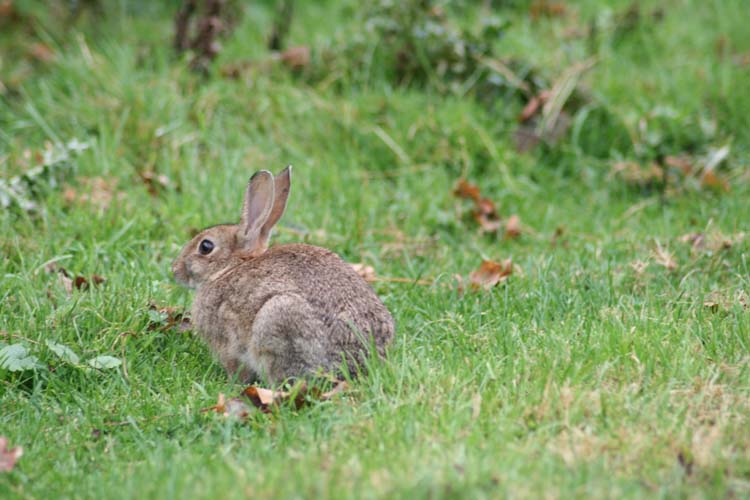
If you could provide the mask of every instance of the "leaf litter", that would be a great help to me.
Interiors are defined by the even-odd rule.
[[[505,282],[513,273],[513,266],[512,259],[506,259],[500,262],[496,262],[491,260],[483,260],[479,268],[470,273],[469,280],[471,287],[475,290],[481,289],[485,290],[489,290],[500,283]]]
[[[155,331],[164,332],[176,329],[179,332],[184,332],[190,330],[191,326],[191,320],[189,314],[182,309],[176,307],[164,306],[160,306],[151,302],[148,309],[149,322],[147,328],[150,331]]]
[[[92,287],[98,286],[106,282],[106,278],[97,274],[92,274],[87,277],[82,275],[72,275],[65,267],[58,266],[56,262],[47,263],[44,268],[47,273],[57,273],[59,282],[68,295],[71,295],[74,289],[84,291]]]
[[[348,382],[336,380],[332,388],[325,392],[316,386],[311,386],[304,380],[298,382],[287,391],[279,391],[260,387],[253,385],[246,387],[238,397],[227,399],[223,393],[219,394],[216,405],[202,409],[202,413],[213,412],[224,416],[245,420],[256,410],[265,413],[271,413],[274,409],[288,402],[297,410],[316,401],[327,401],[349,389]]]
[[[0,436],[0,472],[9,472],[13,470],[17,462],[23,454],[23,448],[19,446],[10,449],[8,446],[9,440],[4,436]]]
[[[731,188],[729,180],[719,171],[719,167],[727,162],[731,150],[729,144],[719,147],[709,147],[704,155],[690,155],[686,153],[660,156],[652,160],[621,160],[611,163],[610,175],[619,179],[629,186],[642,189],[661,188],[670,193],[688,187],[711,189],[720,192],[728,192]],[[660,147],[660,144],[648,146],[643,143],[640,147],[649,150],[655,147]]]
[[[522,232],[521,222],[518,215],[510,215],[507,220],[503,221],[499,214],[494,202],[488,198],[483,197],[478,186],[470,182],[463,178],[457,181],[452,193],[458,198],[471,200],[474,206],[471,213],[473,218],[478,224],[482,232],[487,233],[497,233],[504,228],[504,236],[509,239],[518,238]]]

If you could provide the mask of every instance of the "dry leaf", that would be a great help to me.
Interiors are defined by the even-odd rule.
[[[264,413],[271,412],[270,407],[285,401],[289,398],[289,393],[284,391],[275,391],[254,386],[249,386],[243,391],[242,395],[249,399],[254,406]],[[297,402],[295,398],[295,403]]]
[[[150,331],[156,331],[165,332],[176,328],[180,332],[188,331],[191,327],[191,321],[189,315],[181,309],[175,307],[159,306],[152,302],[149,305],[149,310],[155,312],[150,314],[151,319],[147,328]]]
[[[273,407],[290,400],[294,397],[293,401],[295,408],[300,409],[311,399],[321,401],[329,400],[338,394],[348,389],[348,384],[344,381],[337,381],[332,389],[326,392],[322,392],[316,387],[308,388],[307,383],[303,380],[289,391],[276,391],[255,386],[249,386],[241,392],[241,397],[227,400],[224,395],[220,394],[216,405],[203,409],[202,412],[212,411],[218,413],[243,419],[248,417],[253,407],[264,413],[270,413]],[[251,407],[246,401],[251,402]]]
[[[366,281],[371,282],[376,281],[376,275],[373,267],[362,263],[350,263],[351,268]]]
[[[227,401],[224,394],[220,392],[217,403],[215,406],[202,410],[205,411],[213,411],[223,415],[226,417],[231,417],[244,420],[250,415],[251,407],[246,402],[239,398],[233,398]]]
[[[506,259],[500,263],[488,260],[484,260],[478,269],[472,272],[469,276],[469,280],[474,290],[481,288],[487,291],[499,283],[506,281],[513,271],[513,265],[511,259]]]
[[[511,215],[507,220],[505,224],[505,238],[511,239],[519,237],[521,233],[521,228],[520,217],[517,215]]]
[[[82,276],[76,276],[73,281],[73,285],[76,289],[81,290],[85,290],[89,288],[90,284],[94,285],[99,285],[105,282],[106,280],[105,278],[99,275],[94,274],[88,279]]]
[[[330,390],[322,393],[318,387],[308,387],[307,383],[303,380],[289,391],[275,391],[254,386],[250,386],[245,389],[242,394],[246,397],[259,409],[265,413],[269,412],[271,407],[290,400],[294,397],[293,401],[295,408],[299,409],[307,403],[309,398],[307,396],[314,400],[325,401],[329,400],[348,389],[348,384],[344,381],[336,380],[334,387]]]
[[[701,184],[702,186],[720,190],[727,192],[731,189],[730,188],[728,181],[720,176],[713,170],[705,170],[701,178]]]
[[[520,123],[525,123],[537,114],[541,110],[543,105],[546,103],[550,96],[550,90],[543,90],[536,95],[531,97],[522,111],[518,119]]]
[[[100,275],[94,274],[89,278],[82,276],[77,276],[71,277],[70,273],[63,267],[54,262],[45,265],[44,269],[46,273],[58,273],[58,279],[68,295],[71,294],[74,288],[78,290],[84,290],[88,289],[90,285],[99,285],[105,282],[107,280]]]
[[[462,178],[456,184],[453,190],[453,194],[457,197],[466,199],[470,199],[478,203],[480,201],[481,195],[478,186],[469,182]]]
[[[496,232],[502,225],[500,218],[496,211],[494,204],[490,200],[482,199],[472,213],[474,218],[480,226],[480,227],[483,232]]]
[[[296,47],[291,47],[281,52],[280,57],[281,61],[292,70],[295,70],[309,66],[311,58],[310,48],[306,46],[298,46]]]
[[[68,276],[66,270],[62,269],[58,276],[58,279],[61,284],[67,295],[71,295],[73,290],[73,280]]]
[[[6,437],[0,435],[0,472],[9,472],[13,470],[17,461],[23,455],[23,450],[21,446],[9,449],[8,446],[8,441]]]
[[[465,199],[471,199],[474,203],[475,207],[472,211],[472,215],[479,225],[483,232],[495,232],[499,230],[502,224],[494,202],[489,199],[482,197],[479,188],[464,179],[459,179],[453,190],[453,194],[457,197]]]
[[[157,196],[162,190],[172,187],[171,182],[168,177],[162,174],[157,174],[149,169],[138,173],[141,180],[146,186],[149,193],[153,196]]]

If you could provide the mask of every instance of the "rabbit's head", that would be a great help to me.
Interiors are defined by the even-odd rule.
[[[197,288],[205,282],[247,259],[255,257],[266,251],[269,237],[272,229],[284,212],[290,188],[291,165],[274,177],[270,172],[263,170],[256,173],[250,179],[245,195],[240,223],[213,226],[203,230],[184,246],[181,252],[172,265],[172,270],[177,281],[192,288]]]

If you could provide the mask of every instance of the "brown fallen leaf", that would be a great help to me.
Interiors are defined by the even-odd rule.
[[[317,386],[309,387],[306,381],[302,380],[295,385],[290,391],[275,391],[255,386],[250,386],[245,389],[242,394],[250,400],[256,408],[265,413],[269,412],[271,407],[287,401],[292,401],[296,409],[300,409],[310,400],[326,401],[347,390],[348,386],[347,382],[336,380],[333,388],[327,391],[323,392]]]
[[[88,279],[82,276],[76,276],[73,281],[73,285],[76,289],[81,290],[85,290],[89,288],[90,284],[95,286],[103,283],[107,280],[105,278],[96,274],[94,274]]]
[[[59,281],[65,291],[67,295],[71,295],[73,290],[73,281],[68,275],[66,271],[62,269],[58,276]]]
[[[727,192],[730,190],[730,186],[727,180],[722,177],[713,170],[705,170],[701,178],[701,185],[710,188]]]
[[[466,199],[470,199],[478,203],[480,200],[481,196],[479,188],[475,185],[462,178],[458,180],[453,190],[453,194],[457,197]]]
[[[138,172],[139,177],[146,187],[151,196],[158,196],[161,191],[172,187],[172,184],[168,177],[162,174],[158,174],[150,170]]]
[[[190,330],[191,326],[191,320],[189,315],[181,309],[176,307],[160,306],[152,302],[149,305],[149,310],[156,314],[150,314],[151,318],[147,327],[148,331],[156,331],[165,332],[175,328],[180,332],[184,332]]]
[[[280,58],[283,64],[293,70],[297,70],[306,67],[310,64],[311,56],[310,48],[306,46],[299,46],[295,47],[291,47],[280,53]]]
[[[233,398],[226,400],[225,395],[221,392],[218,397],[217,405],[203,410],[204,411],[213,411],[227,417],[231,417],[243,420],[249,417],[251,408],[242,398]]]
[[[483,260],[479,268],[469,274],[469,280],[473,289],[476,290],[480,288],[488,290],[500,283],[506,281],[509,276],[513,273],[513,265],[511,259],[507,259],[499,263],[488,260]]]
[[[20,446],[8,449],[8,439],[4,436],[0,436],[0,472],[9,472],[13,470],[18,460],[23,455],[23,450]]]
[[[502,226],[502,222],[499,216],[495,205],[493,201],[487,198],[483,198],[478,187],[462,178],[456,184],[453,190],[453,195],[459,198],[472,200],[474,204],[474,208],[472,211],[472,215],[480,227],[483,232],[497,232]]]
[[[81,290],[85,290],[92,286],[96,286],[103,283],[107,280],[100,275],[94,274],[87,278],[81,275],[73,276],[68,272],[68,270],[54,262],[45,265],[44,268],[45,272],[50,273],[57,273],[59,281],[68,295],[72,294],[73,289]]]
[[[244,389],[239,397],[226,400],[224,394],[220,394],[216,405],[200,410],[204,412],[214,412],[243,419],[248,417],[253,408],[257,409],[264,413],[270,413],[274,407],[291,400],[296,409],[300,409],[311,400],[326,401],[348,389],[348,384],[344,381],[337,381],[331,390],[322,393],[318,387],[309,388],[306,381],[302,380],[289,391],[277,391],[252,385]],[[247,402],[248,400],[252,405],[251,407]]]
[[[529,100],[519,116],[518,121],[521,123],[525,123],[542,110],[542,106],[546,103],[550,96],[550,90],[544,90],[533,96]]]
[[[350,263],[351,268],[364,279],[369,282],[373,282],[377,280],[374,268],[370,266],[363,263]]]
[[[512,239],[516,238],[520,236],[522,231],[521,228],[520,216],[514,214],[509,217],[505,223],[505,237],[508,239]]]
[[[487,233],[496,232],[503,226],[494,204],[491,200],[483,198],[476,203],[476,208],[472,211],[472,215],[479,225],[482,231]]]
[[[249,385],[242,393],[256,408],[265,413],[270,413],[272,405],[277,405],[289,399],[291,393],[284,391],[276,391]],[[300,394],[304,400],[304,395],[300,391],[294,401],[296,407],[301,407],[302,403],[299,399]]]

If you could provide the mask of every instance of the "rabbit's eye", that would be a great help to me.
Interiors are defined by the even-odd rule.
[[[205,240],[202,240],[199,246],[199,253],[202,255],[207,255],[213,251],[214,247],[214,243],[207,239],[203,239]]]

